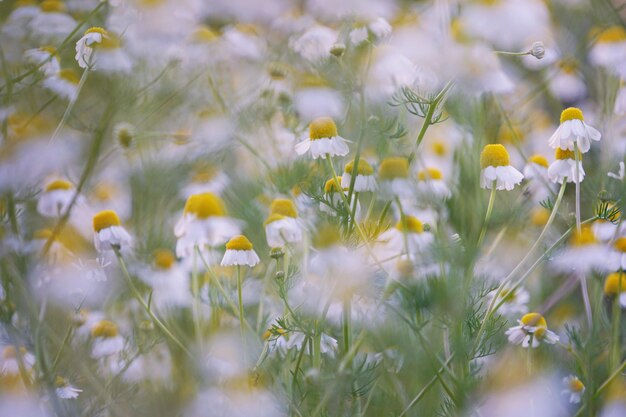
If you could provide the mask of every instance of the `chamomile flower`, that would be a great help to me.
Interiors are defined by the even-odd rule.
[[[481,173],[480,176],[480,184],[482,188],[492,189],[495,184],[496,190],[512,190],[514,186],[520,183],[524,177],[522,173],[510,165],[509,160],[509,155],[505,147],[499,144],[490,144],[485,146],[480,156]]]
[[[159,309],[188,306],[191,300],[191,295],[188,277],[189,269],[182,263],[177,262],[173,252],[167,249],[158,249],[153,252],[151,266],[141,269],[138,275],[140,279],[152,287],[152,303]]]
[[[320,202],[320,211],[328,214],[332,216],[336,216],[337,212],[343,208],[349,210],[353,205],[356,198],[356,194],[353,194],[350,202],[349,203],[350,208],[345,208],[345,203],[344,198],[341,193],[347,198],[348,192],[348,188],[340,187],[343,189],[339,191],[335,178],[331,178],[326,181],[324,188],[324,193],[323,197],[324,201]],[[358,219],[361,209],[359,201],[357,199],[356,206],[356,211],[355,215]],[[337,181],[340,185],[343,180],[341,176],[337,177]]]
[[[66,379],[58,375],[55,380],[55,390],[58,397],[64,399],[76,399],[83,390],[75,387]]]
[[[318,25],[309,29],[299,37],[297,39],[293,39],[290,43],[291,48],[305,59],[313,63],[330,57],[330,50],[337,40],[337,33],[333,30],[327,27]]]
[[[3,348],[0,358],[0,375],[18,375],[20,372],[20,365],[24,366],[25,370],[30,373],[35,363],[35,356],[31,353],[23,346],[17,348],[13,345],[8,345]]]
[[[409,162],[407,158],[401,157],[389,157],[382,160],[378,172],[380,197],[387,200],[390,200],[397,196],[401,198],[410,198],[414,195],[413,190],[413,185],[409,176]]]
[[[112,210],[105,210],[98,213],[93,217],[94,243],[95,247],[98,252],[103,252],[111,250],[115,247],[120,250],[129,248],[132,244],[132,238],[125,229],[121,226],[121,222],[116,212]]]
[[[589,53],[589,59],[592,64],[606,68],[613,72],[617,75],[622,77],[626,76],[626,30],[621,26],[616,25],[608,28],[600,33],[596,42],[591,49]]]
[[[608,275],[605,280],[604,285],[604,293],[606,297],[612,298],[616,298],[622,308],[626,310],[626,272],[616,272]]]
[[[226,250],[223,258],[221,262],[221,266],[244,266],[255,267],[260,261],[259,257],[253,249],[252,243],[243,235],[237,235],[230,239],[226,244]]]
[[[626,237],[622,236],[616,239],[613,244],[612,250],[609,252],[609,256],[607,261],[610,265],[610,268],[614,270],[626,270]]]
[[[321,158],[325,159],[327,155],[334,156],[346,156],[349,152],[349,148],[345,139],[338,135],[336,123],[331,118],[325,117],[320,117],[311,122],[309,128],[309,137],[295,146],[296,153],[301,156],[309,151],[313,159]]]
[[[573,404],[577,404],[581,402],[582,395],[585,393],[586,387],[578,377],[571,375],[570,376],[563,378],[563,383],[567,388],[560,392],[564,395],[569,395],[569,402]]]
[[[508,337],[509,342],[516,345],[520,344],[525,348],[531,347],[535,348],[539,346],[541,341],[542,342],[550,344],[554,344],[559,341],[559,337],[555,333],[548,329],[546,320],[541,314],[532,312],[526,314],[518,321],[519,325],[509,328],[505,333]]]
[[[530,300],[530,294],[523,287],[514,288],[510,285],[505,285],[498,295],[496,302],[499,304],[502,303],[499,309],[500,313],[506,316],[525,314],[529,311],[527,305]],[[493,291],[490,295],[491,299],[496,295],[496,291]]]
[[[60,71],[60,63],[55,48],[49,46],[45,46],[40,48],[27,50],[24,54],[26,59],[38,66],[40,71],[44,74],[48,76],[54,75]]]
[[[548,167],[548,176],[551,181],[562,184],[564,181],[571,182],[575,182],[576,178],[578,178],[578,182],[582,182],[584,180],[585,174],[582,163],[582,154],[579,153],[578,160],[578,170],[576,166],[576,158],[574,151],[557,148],[555,152],[555,161]]]
[[[442,171],[436,168],[429,167],[417,173],[418,174],[417,193],[424,197],[431,196],[437,199],[445,200],[451,196],[451,191],[444,180]]]
[[[544,200],[549,197],[550,194],[548,170],[549,165],[547,160],[543,155],[535,154],[529,158],[523,170],[523,174],[525,178],[531,180],[528,184],[528,189],[530,192],[534,201],[539,202]]]
[[[40,215],[47,217],[59,217],[65,213],[75,194],[75,190],[73,185],[68,180],[58,179],[47,183],[37,201],[37,210]]]
[[[413,254],[422,250],[433,241],[433,235],[425,231],[423,223],[414,216],[406,216],[394,226],[381,234],[378,239],[390,252],[397,254],[404,253]]]
[[[574,150],[575,143],[581,153],[585,153],[589,151],[590,147],[590,140],[597,141],[601,140],[601,135],[599,131],[585,123],[583,113],[580,109],[571,107],[562,111],[560,119],[560,125],[548,141],[549,146],[555,149],[559,148],[563,150]]]
[[[174,231],[177,238],[176,253],[177,257],[188,257],[192,255],[196,245],[200,250],[225,243],[230,237],[240,232],[240,227],[237,221],[226,216],[226,210],[223,201],[217,196],[211,193],[202,193],[189,196],[184,207],[183,215],[176,225]]]
[[[116,36],[99,27],[93,27],[84,32],[83,37],[78,40],[75,47],[76,53],[75,58],[80,67],[86,69],[97,69],[106,72],[121,72],[126,73],[131,70],[132,64],[129,57],[122,51],[120,41]],[[97,48],[98,53],[94,54]]]
[[[365,159],[359,159],[357,173],[354,184],[354,192],[360,192],[375,191],[377,187],[374,171],[370,164]],[[341,184],[342,188],[349,188],[352,180],[352,176],[354,168],[354,159],[344,166],[344,172],[341,178]]]
[[[29,22],[29,29],[38,37],[55,42],[60,42],[65,37],[71,33],[76,26],[76,21],[68,14],[63,1],[59,0],[44,0],[40,5],[40,12]]]
[[[270,206],[270,213],[264,224],[268,245],[272,248],[285,246],[286,244],[298,242],[302,240],[302,228],[297,219],[298,214],[295,204],[290,199],[275,199]]]
[[[92,347],[91,356],[94,358],[102,358],[118,354],[124,349],[125,343],[124,338],[119,334],[118,327],[116,324],[108,320],[101,320],[93,325],[90,330],[92,341]]]
[[[558,270],[563,272],[572,273],[583,276],[592,271],[607,271],[607,266],[606,257],[607,253],[606,246],[601,244],[598,241],[591,226],[587,225],[583,225],[580,232],[573,230],[568,246],[552,259],[551,264]]]
[[[65,68],[54,74],[49,75],[43,80],[42,85],[46,88],[65,100],[71,101],[75,101],[78,95],[79,77],[73,69]]]
[[[584,97],[587,92],[587,88],[576,62],[569,60],[563,60],[558,66],[553,76],[551,76],[548,82],[548,88],[550,92],[563,102],[569,103],[577,101]]]

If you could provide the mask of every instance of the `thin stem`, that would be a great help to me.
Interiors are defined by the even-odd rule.
[[[197,342],[199,347],[201,351],[203,346],[202,339],[201,322],[199,310],[199,301],[200,297],[199,292],[199,284],[197,266],[197,256],[199,249],[196,244],[194,247],[194,252],[192,262],[192,287],[193,299],[192,312]]]
[[[621,308],[618,295],[612,300],[612,342],[610,360],[609,367],[612,368],[616,366],[620,358],[621,342],[620,330],[621,312]],[[621,285],[621,281],[623,272],[621,269],[619,273],[620,275],[618,281],[618,289],[617,294],[621,294],[622,290]]]
[[[586,316],[588,323],[589,328],[591,332],[593,324],[592,314],[592,310],[588,290],[586,278],[584,274],[580,276],[580,281],[581,291],[585,309]]]
[[[191,357],[193,357],[191,353],[181,341],[169,331],[169,329],[164,325],[162,321],[157,318],[145,301],[139,291],[136,287],[129,273],[124,261],[118,248],[113,247],[113,249],[124,276],[134,296],[152,320],[162,331],[169,338],[187,354]]]
[[[575,167],[575,173],[576,179],[575,177],[576,193],[575,199],[576,221],[576,225],[578,233],[582,232],[581,231],[581,227],[580,200],[580,158],[577,143],[574,143]]]
[[[245,320],[243,304],[242,289],[242,281],[241,266],[237,264],[236,268],[237,274],[237,287],[239,310],[240,332],[241,333],[242,347],[244,354],[244,364],[246,361],[246,356],[245,352],[246,348],[245,339]]]
[[[485,237],[488,225],[493,209],[495,201],[495,197],[497,189],[496,188],[496,183],[495,179],[492,183],[491,191],[486,213],[482,228],[477,242],[477,248],[480,248]]]
[[[55,139],[60,131],[64,126],[76,102],[86,80],[89,72],[87,67],[83,72],[78,84],[75,97],[69,101],[68,105],[63,115],[61,120],[57,126],[50,139],[48,143],[51,144]]]
[[[351,303],[350,296],[347,296],[343,303],[343,320],[342,325],[343,337],[344,351],[344,355],[347,355],[350,350],[351,342],[351,334],[350,330],[351,320]]]

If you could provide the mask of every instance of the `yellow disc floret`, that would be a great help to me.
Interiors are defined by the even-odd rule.
[[[200,43],[207,43],[211,42],[215,40],[219,37],[217,33],[207,26],[201,24],[193,33],[191,38],[193,42]]]
[[[436,140],[432,142],[431,147],[432,151],[438,156],[445,156],[448,152],[448,147],[444,141],[442,140]]]
[[[598,43],[613,43],[622,42],[626,41],[626,30],[621,26],[612,26],[601,33],[598,38]]]
[[[118,328],[116,324],[110,321],[106,320],[102,320],[95,324],[91,329],[91,336],[95,338],[112,338],[118,335]]]
[[[336,182],[334,177],[326,181],[324,188],[324,193],[327,194],[338,192],[338,190],[337,183],[341,184],[342,177],[338,176]]]
[[[75,71],[73,69],[69,68],[65,68],[60,70],[58,74],[59,78],[60,78],[71,83],[71,84],[78,85],[79,83],[79,78]]]
[[[309,130],[309,135],[311,140],[316,140],[326,138],[330,138],[338,136],[337,128],[335,122],[331,118],[327,117],[322,117],[314,120],[310,123]]]
[[[564,150],[558,147],[555,151],[555,159],[559,160],[563,160],[570,159],[575,160],[576,158],[576,154],[571,150]],[[578,160],[582,162],[582,155],[579,151],[578,154]]]
[[[418,173],[418,178],[420,181],[435,180],[441,180],[443,179],[443,175],[441,171],[439,169],[430,167],[423,170]]]
[[[570,244],[573,246],[583,246],[593,244],[597,242],[593,231],[591,227],[587,225],[582,227],[580,233],[576,230],[574,231],[570,240]]]
[[[44,0],[40,5],[41,10],[44,12],[51,13],[55,12],[59,13],[65,11],[65,5],[62,1],[54,0]]]
[[[280,214],[274,213],[273,213],[268,216],[268,217],[264,222],[264,226],[266,226],[272,223],[286,218],[286,216]]]
[[[379,168],[379,176],[381,180],[392,180],[396,178],[407,178],[409,175],[409,166],[408,159],[403,157],[390,157],[383,160]]]
[[[374,171],[370,164],[365,160],[359,159],[357,170],[357,175],[367,175],[365,176],[373,175]],[[348,174],[352,174],[354,169],[354,160],[345,165],[344,172]]]
[[[509,155],[506,149],[503,145],[499,144],[487,144],[484,148],[480,155],[480,163],[482,170],[490,166],[495,167],[503,166],[507,166],[510,164],[509,159]]]
[[[13,359],[17,357],[17,350],[15,346],[14,345],[10,345],[5,347],[2,353],[2,357],[5,359]],[[20,356],[24,356],[27,352],[26,348],[20,345],[19,350]]]
[[[223,201],[217,196],[211,193],[192,194],[187,200],[184,209],[184,214],[191,214],[200,219],[205,219],[211,216],[225,216],[226,212]]]
[[[413,216],[405,216],[404,221],[400,220],[395,227],[399,230],[403,232],[414,233],[422,233],[424,230],[423,224],[420,220]]]
[[[585,388],[584,384],[578,378],[574,377],[569,380],[569,387],[572,392],[578,393],[582,392]]]
[[[542,155],[536,154],[531,156],[528,160],[528,162],[533,163],[534,163],[543,167],[548,168],[548,163],[547,159]]]
[[[69,190],[73,188],[72,184],[68,181],[64,180],[54,180],[47,184],[45,188],[45,192],[48,192],[58,190]]]
[[[317,232],[313,238],[313,244],[316,248],[321,249],[328,248],[340,243],[341,239],[340,235],[336,226],[334,226],[331,224],[326,224],[318,228]]]
[[[90,33],[98,33],[102,35],[103,37],[108,35],[108,33],[104,28],[100,27],[91,27],[85,31],[84,34],[86,35]]]
[[[155,266],[163,270],[168,270],[173,266],[176,261],[174,254],[170,250],[166,249],[158,249],[153,252],[154,262]]]
[[[541,314],[532,312],[534,313],[529,313],[523,316],[520,320],[524,326],[536,327],[534,334],[538,337],[542,337],[547,329],[547,323],[545,319]]]
[[[584,120],[583,113],[579,108],[571,107],[562,111],[560,119],[560,123],[562,123],[569,120]]]
[[[249,239],[243,235],[237,235],[229,240],[225,245],[228,250],[236,250],[245,251],[252,250],[253,246]]]
[[[292,200],[288,199],[276,199],[271,202],[270,208],[270,214],[277,214],[288,217],[296,218],[298,214],[296,207]]]
[[[605,280],[604,287],[604,294],[610,297],[614,296],[620,293],[626,292],[626,272],[616,272],[608,275]]]
[[[95,232],[99,232],[104,229],[109,227],[116,226],[120,226],[121,222],[116,212],[112,210],[105,210],[96,214],[93,218],[93,228]]]
[[[550,211],[543,207],[535,207],[531,212],[530,219],[532,224],[539,227],[544,226],[548,220],[550,215]]]
[[[623,253],[626,252],[626,237],[621,237],[617,238],[614,244],[614,248],[618,251]]]

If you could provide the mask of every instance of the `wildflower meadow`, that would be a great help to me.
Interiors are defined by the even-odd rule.
[[[0,417],[337,417],[626,417],[626,169],[626,1],[613,0],[0,0]]]

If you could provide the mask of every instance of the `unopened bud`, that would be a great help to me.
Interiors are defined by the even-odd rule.
[[[545,53],[545,47],[543,42],[539,41],[538,42],[534,42],[531,49],[530,48],[529,54],[533,56],[538,59],[542,59],[544,57]]]
[[[337,57],[341,57],[345,51],[345,45],[342,43],[337,43],[333,45],[332,45],[330,49],[330,53],[334,56]]]

